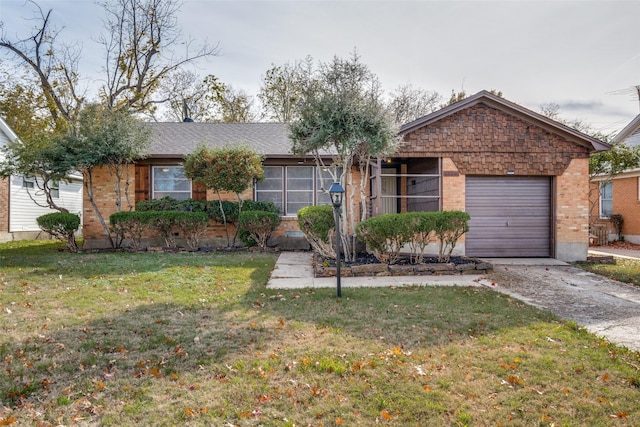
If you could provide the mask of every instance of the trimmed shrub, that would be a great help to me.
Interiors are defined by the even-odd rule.
[[[398,260],[400,252],[404,246],[408,245],[411,251],[411,263],[423,263],[425,249],[434,234],[439,240],[439,252],[438,261],[443,262],[448,262],[458,240],[468,229],[469,216],[466,212],[456,211],[441,211],[439,212],[415,212],[395,214],[388,214],[370,218],[356,225],[356,234],[382,263],[394,264]]]
[[[272,212],[279,216],[280,214],[280,208],[272,202],[248,200],[243,202],[243,211],[255,211]],[[240,227],[238,231],[238,237],[242,242],[244,246],[249,247],[257,246],[258,242],[251,237],[248,231]]]
[[[78,252],[78,247],[75,238],[75,234],[80,225],[80,217],[74,214],[62,212],[55,212],[41,216],[36,219],[38,226],[44,231],[54,237],[64,242],[69,250],[72,252]]]
[[[274,212],[260,211],[244,211],[240,214],[238,224],[240,229],[245,231],[250,239],[256,242],[256,243],[260,248],[265,249],[267,245],[267,241],[280,222],[280,218],[278,214]]]
[[[373,253],[379,261],[389,264],[395,264],[398,260],[400,251],[404,245],[409,242],[412,231],[410,227],[410,217],[405,214],[387,214],[370,218],[359,223],[356,227],[356,234],[360,240],[362,240]]]
[[[187,246],[191,249],[195,249],[199,247],[199,240],[206,229],[209,217],[205,212],[182,212],[177,216],[175,218],[175,225],[181,232],[186,240]]]
[[[322,206],[308,206],[299,210],[297,214],[299,227],[312,247],[322,256],[335,259],[336,258],[335,249],[333,246],[332,238],[335,234],[335,221],[332,206],[324,205]]]
[[[470,217],[468,213],[460,211],[441,211],[436,217],[435,227],[434,231],[439,241],[439,253],[438,260],[441,262],[448,262],[458,240],[461,236],[469,230],[468,223]]]
[[[410,239],[408,243],[411,250],[411,262],[415,264],[424,262],[424,253],[426,248],[429,243],[434,232],[436,220],[439,212],[410,212],[404,214],[408,222],[408,227],[411,232],[410,235]]]
[[[141,249],[141,243],[142,235],[149,222],[149,212],[143,211],[125,211],[112,214],[109,218],[112,231],[116,236],[119,246],[124,238],[129,237],[131,240],[131,247],[137,251]]]

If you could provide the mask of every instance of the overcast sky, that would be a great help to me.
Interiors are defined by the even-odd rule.
[[[185,0],[177,19],[185,36],[220,44],[220,55],[199,63],[198,74],[215,74],[224,82],[255,96],[259,88],[262,75],[274,64],[279,65],[312,56],[315,60],[327,61],[334,55],[346,57],[356,48],[364,62],[380,79],[386,92],[406,83],[441,93],[447,100],[452,90],[464,90],[470,95],[484,89],[501,90],[505,98],[538,112],[542,103],[557,103],[564,118],[583,119],[600,131],[619,131],[640,112],[638,97],[631,89],[640,83],[640,0],[508,1],[388,1],[354,0],[345,1],[275,0]],[[81,41],[83,50],[81,73],[98,78],[103,63],[101,46],[91,40],[100,33],[103,10],[91,0],[39,0],[43,9],[53,8],[53,21],[63,28],[64,39]],[[7,36],[26,35],[34,9],[22,0],[0,0],[0,18]]]

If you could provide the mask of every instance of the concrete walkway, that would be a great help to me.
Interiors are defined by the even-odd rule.
[[[607,246],[596,246],[598,247],[593,247],[588,250],[590,255],[609,256],[610,255],[619,258],[631,259],[640,260],[640,250],[620,249]]]

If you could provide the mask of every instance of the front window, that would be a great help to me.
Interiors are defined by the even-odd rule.
[[[28,189],[33,189],[35,186],[35,177],[33,176],[23,176],[23,178],[22,187]]]
[[[608,218],[613,212],[613,195],[612,182],[605,183],[600,183],[600,216],[603,218]]]
[[[185,200],[191,198],[191,180],[186,177],[184,173],[184,168],[179,166],[160,166],[156,167],[153,167],[153,199],[159,199],[165,197],[171,197],[177,200]]]
[[[263,166],[264,178],[256,183],[255,193],[257,201],[267,201],[272,202],[280,208],[283,215],[294,216],[303,207],[311,205],[324,205],[331,204],[330,197],[326,191],[333,181],[328,170],[311,166]]]
[[[57,181],[53,181],[50,188],[50,194],[52,198],[58,198],[60,197],[59,182]]]

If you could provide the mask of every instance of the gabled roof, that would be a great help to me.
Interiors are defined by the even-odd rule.
[[[624,128],[612,139],[614,143],[622,142],[629,143],[629,145],[640,145],[640,113]],[[628,140],[634,140],[632,141],[626,141]]]
[[[204,145],[209,148],[238,147],[248,147],[260,154],[272,157],[292,157],[291,150],[292,143],[288,136],[289,132],[287,124],[279,123],[206,123],[184,122],[165,122],[163,123],[145,123],[152,131],[149,153],[150,157],[181,158],[194,151],[199,145]]]
[[[10,142],[15,142],[18,138],[17,134],[13,131],[2,117],[0,117],[0,131],[4,133]]]
[[[519,105],[497,96],[487,91],[481,91],[474,95],[457,102],[416,120],[404,125],[400,129],[399,134],[404,135],[431,124],[460,111],[481,103],[517,117],[525,121],[544,128],[553,133],[560,134],[567,139],[581,145],[586,147],[591,151],[601,151],[610,149],[610,145],[596,138],[592,137]]]

